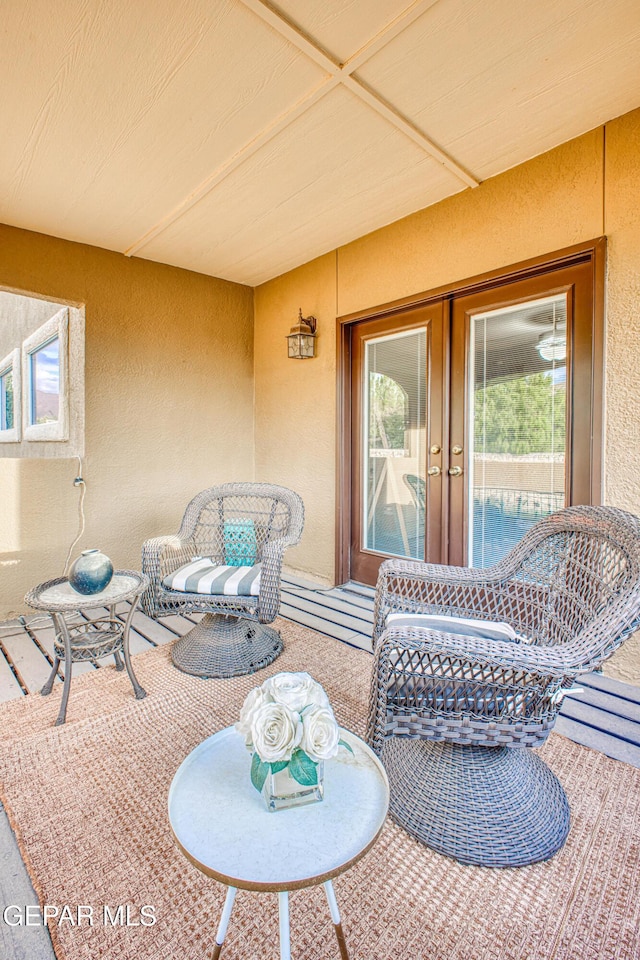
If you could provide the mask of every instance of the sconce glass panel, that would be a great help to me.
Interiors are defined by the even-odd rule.
[[[313,358],[315,355],[315,338],[313,335],[297,334],[292,334],[288,336],[288,354],[289,358],[300,359]]]

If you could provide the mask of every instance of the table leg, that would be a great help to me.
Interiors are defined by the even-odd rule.
[[[278,892],[279,908],[279,925],[280,947],[280,960],[291,960],[290,937],[289,908],[289,895],[287,891]]]
[[[63,614],[52,614],[57,635],[63,641],[65,653],[64,668],[64,676],[63,693],[59,713],[55,722],[55,726],[64,724],[66,719],[66,713],[70,690],[72,675],[72,655],[70,638],[65,618]],[[44,688],[48,686],[49,680]],[[51,682],[53,682],[52,677],[50,677]]]
[[[142,699],[146,696],[146,692],[140,685],[133,671],[129,650],[129,632],[132,619],[140,597],[136,597],[132,602],[124,626],[123,633],[122,650],[127,671],[134,690],[136,699]],[[115,617],[115,607],[111,616]]]
[[[225,939],[235,897],[237,892],[237,888],[229,887],[227,893],[225,903],[217,932],[215,946],[212,955],[211,960],[218,960]]]
[[[332,884],[330,880],[323,883],[332,919],[335,929],[340,951],[341,960],[349,960],[347,948],[342,928],[340,914]]]
[[[40,693],[44,696],[48,696],[52,691],[53,685],[61,663],[60,659],[56,656],[54,659],[54,663],[50,674]]]

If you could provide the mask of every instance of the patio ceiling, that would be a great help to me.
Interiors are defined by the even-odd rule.
[[[491,0],[282,0],[277,8],[261,0],[155,0],[154,4],[121,0],[9,0],[3,6],[3,40],[0,67],[2,146],[0,153],[0,219],[6,223],[241,282],[256,285],[355,238],[476,184],[640,105],[640,4],[635,0]]]

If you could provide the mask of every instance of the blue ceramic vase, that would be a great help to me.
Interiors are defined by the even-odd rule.
[[[96,548],[84,551],[73,563],[68,577],[71,587],[79,593],[85,595],[91,595],[96,594],[104,590],[111,580],[113,575],[113,565],[110,559]]]

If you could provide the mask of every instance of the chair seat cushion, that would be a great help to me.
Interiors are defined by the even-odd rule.
[[[386,627],[405,627],[409,628],[420,627],[433,631],[503,641],[517,641],[522,639],[508,623],[436,614],[390,613],[386,620]]]
[[[204,595],[247,596],[258,596],[260,587],[261,564],[251,566],[219,565],[209,558],[196,558],[164,578],[163,585],[167,589],[184,593],[192,593]]]

